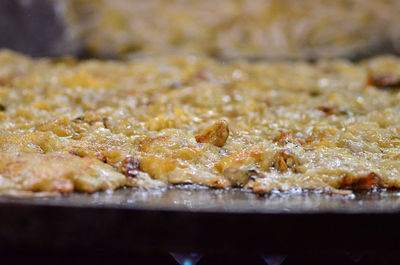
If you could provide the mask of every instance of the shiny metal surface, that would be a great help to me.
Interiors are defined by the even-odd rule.
[[[277,192],[262,196],[238,189],[234,190],[217,190],[196,186],[177,186],[169,189],[148,190],[132,188],[126,188],[108,192],[98,192],[94,194],[77,193],[55,197],[43,198],[20,198],[0,197],[0,204],[46,205],[51,206],[78,207],[113,208],[139,210],[166,210],[190,212],[215,212],[238,213],[311,213],[315,214],[322,213],[389,213],[400,212],[400,191],[381,191],[358,193],[350,195],[332,195],[323,193],[294,191],[290,192]]]

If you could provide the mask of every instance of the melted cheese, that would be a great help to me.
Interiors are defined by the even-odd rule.
[[[192,183],[218,188],[241,186],[259,193],[265,193],[275,189],[286,190],[297,188],[316,189],[338,192],[342,189],[367,189],[375,187],[400,188],[400,90],[396,83],[400,73],[400,59],[391,56],[374,58],[357,64],[342,60],[320,61],[316,63],[294,62],[255,62],[235,61],[223,63],[203,57],[185,56],[149,57],[128,62],[56,60],[45,59],[35,60],[7,51],[0,51],[0,173],[0,190],[43,191],[69,192],[80,190],[89,192],[126,186],[157,187],[185,183]]]

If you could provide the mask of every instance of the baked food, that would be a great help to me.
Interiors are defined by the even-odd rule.
[[[400,37],[399,25],[400,1],[396,0],[367,1],[361,0],[340,0],[330,1],[308,0],[254,0],[250,1],[238,0],[198,0],[135,0],[55,0],[64,8],[67,28],[82,44],[90,55],[105,58],[126,57],[131,55],[150,54],[193,53],[224,58],[312,58],[343,56],[354,56],[380,50],[387,45],[399,43]]]
[[[349,189],[400,188],[400,58],[391,56],[377,57],[358,63],[341,60],[319,61],[315,63],[297,62],[253,62],[239,61],[221,62],[205,57],[183,56],[149,57],[128,62],[90,60],[79,62],[72,58],[56,59],[33,59],[3,49],[0,53],[0,191],[43,191],[67,193],[75,191],[92,192],[126,186],[134,186],[147,188],[189,183],[203,185],[215,188],[243,187],[258,193],[266,193],[272,190],[313,189],[340,193]]]

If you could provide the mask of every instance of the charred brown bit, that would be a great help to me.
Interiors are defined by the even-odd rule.
[[[334,107],[328,106],[318,106],[317,109],[321,111],[326,115],[328,115],[326,116],[331,115],[336,113],[336,109]]]
[[[280,145],[282,146],[287,144],[288,143],[292,143],[302,145],[305,143],[299,138],[298,137],[294,137],[288,133],[284,132],[285,131],[280,131],[280,136],[277,137],[273,140],[276,142]]]
[[[84,117],[83,116],[79,116],[75,118],[71,121],[76,122],[83,121],[84,119]]]
[[[275,159],[274,164],[275,169],[276,169],[281,172],[287,172],[288,170],[289,169],[294,170],[292,171],[297,172],[299,165],[298,159],[297,156],[286,151],[281,151]]]
[[[138,175],[141,170],[140,169],[140,160],[137,158],[131,156],[127,156],[122,162],[120,170],[125,176],[134,178]]]
[[[204,80],[208,80],[210,77],[210,72],[205,69],[202,69],[198,70],[195,76],[196,79],[204,81]]]
[[[1,104],[0,105],[0,111],[6,111],[6,109],[5,105]]]
[[[249,182],[251,180],[253,181],[259,178],[264,178],[265,176],[262,172],[257,169],[253,168],[247,170],[247,174],[249,178]]]
[[[378,88],[383,89],[391,90],[392,89],[400,88],[400,77],[398,76],[387,74],[371,74],[368,79],[367,84],[372,85]]]
[[[83,155],[74,150],[70,150],[69,153],[72,155],[80,157],[85,157]]]
[[[195,137],[197,142],[202,143],[209,143],[219,147],[222,147],[225,143],[229,135],[229,128],[228,124],[225,120],[221,120],[216,122],[212,125],[203,131]]]
[[[319,96],[322,94],[318,91],[310,91],[309,94],[310,92],[310,96],[315,97]]]
[[[104,117],[97,115],[93,113],[88,113],[84,116],[79,116],[73,119],[72,118],[72,122],[77,123],[86,123],[90,125],[91,126],[98,122],[101,122],[106,128],[105,124],[108,120],[108,117]]]
[[[341,189],[362,190],[368,190],[378,186],[378,183],[380,179],[380,176],[374,172],[372,172],[367,175],[362,177],[357,178],[353,176],[347,175],[344,177],[340,186]]]
[[[108,124],[107,126],[108,121],[108,117],[104,117],[102,120],[104,128],[108,129]]]

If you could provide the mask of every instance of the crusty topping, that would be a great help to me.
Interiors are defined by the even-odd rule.
[[[254,168],[242,167],[230,167],[225,169],[223,173],[224,177],[228,179],[230,181],[233,186],[242,187],[250,181],[253,180],[264,177],[264,175],[258,170]]]
[[[200,143],[209,143],[219,147],[222,147],[225,143],[229,135],[229,128],[228,124],[225,120],[221,120],[216,122],[212,125],[198,134],[196,137],[196,141]]]
[[[139,174],[140,170],[140,161],[138,158],[130,156],[127,156],[122,162],[120,170],[125,176],[129,177],[134,178]]]
[[[24,153],[17,155],[14,154],[0,153],[0,191],[9,189],[18,190],[45,191],[65,193],[69,193],[79,190],[92,193],[99,190],[114,189],[125,185],[125,177],[110,166],[92,157],[83,157],[83,158],[66,153],[39,154],[35,153]]]
[[[335,113],[336,112],[334,107],[328,106],[318,106],[317,109],[323,112],[327,115],[331,115]]]
[[[84,119],[84,117],[83,116],[79,116],[75,118],[71,121],[76,122],[83,121]]]
[[[0,190],[16,190],[70,192],[78,190],[88,192],[125,186],[154,187],[190,183],[218,188],[237,186],[264,193],[272,190],[370,188],[375,187],[400,188],[399,104],[397,95],[364,84],[369,72],[400,74],[400,59],[395,57],[377,57],[359,63],[337,60],[311,63],[303,62],[227,62],[223,64],[210,58],[177,56],[151,57],[125,62],[78,61],[76,65],[61,62],[56,64],[44,60],[36,61],[4,50],[0,55],[0,79],[7,80],[7,86],[0,87],[0,101],[7,106],[7,111],[0,112]],[[180,81],[184,84],[178,89],[170,89],[171,82]],[[385,85],[394,84],[385,80]]]
[[[393,75],[389,74],[373,74],[369,76],[368,81],[367,83],[381,89],[391,90],[392,89],[400,88],[400,77],[398,76]]]
[[[372,172],[368,174],[368,175],[360,177],[355,177],[348,174],[346,174],[342,181],[340,188],[344,189],[359,190],[368,190],[378,186],[380,178],[380,176],[374,172]]]
[[[281,172],[285,172],[289,169],[293,170],[295,172],[297,171],[299,166],[299,162],[297,156],[287,151],[283,151],[279,153],[275,159],[274,164],[275,169],[276,169]]]
[[[288,143],[292,143],[302,145],[303,143],[303,142],[300,138],[296,137],[295,137],[289,133],[287,133],[281,130],[280,132],[280,136],[277,137],[273,140],[276,142],[280,145],[282,146],[287,144]]]
[[[234,167],[229,167],[224,170],[223,175],[231,182],[233,186],[242,186],[248,182],[249,177],[247,173],[247,170],[245,169]]]

